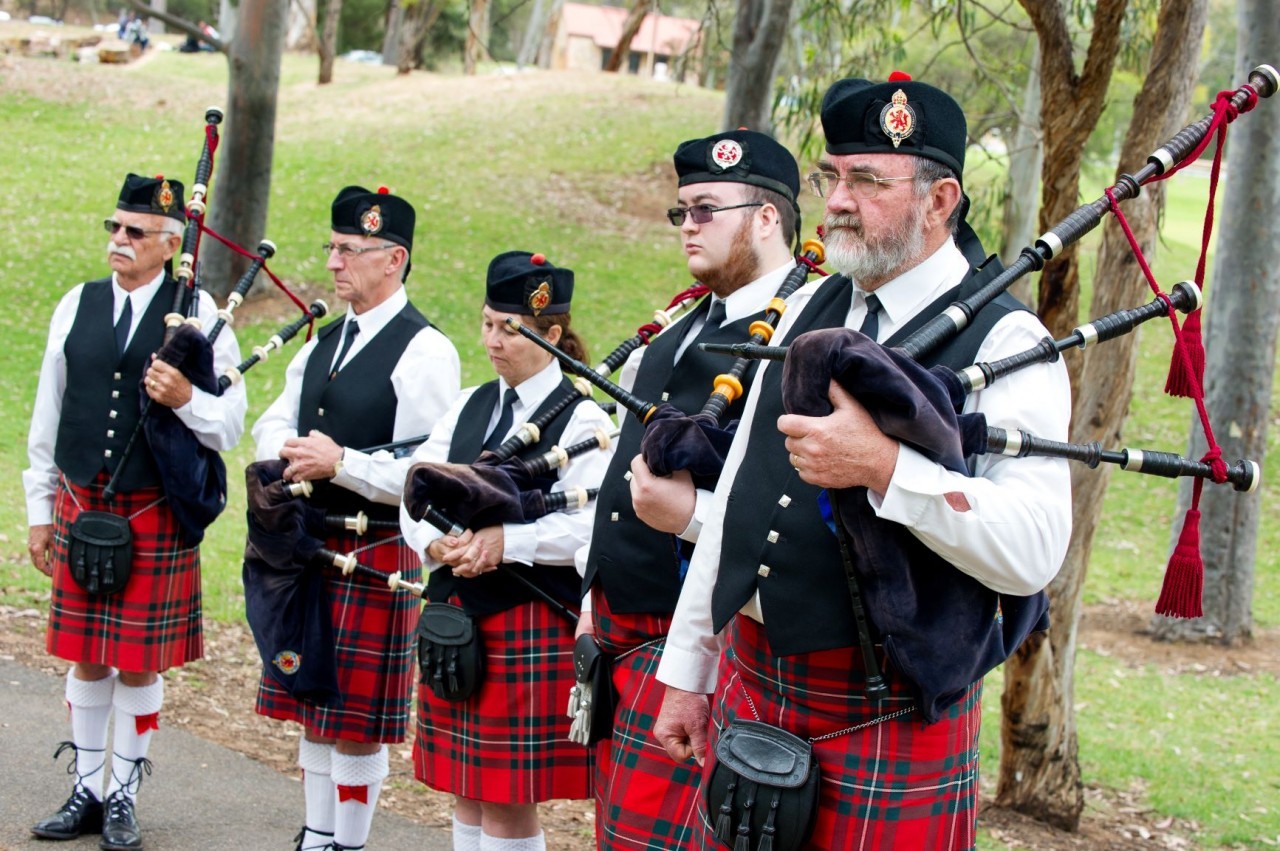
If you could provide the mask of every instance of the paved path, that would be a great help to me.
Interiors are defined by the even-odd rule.
[[[155,772],[142,786],[138,809],[146,851],[290,851],[302,814],[302,791],[298,782],[233,751],[174,728],[163,728],[153,739],[150,756],[156,764]],[[66,842],[40,841],[30,835],[28,826],[57,808],[71,791],[63,763],[55,766],[50,757],[58,742],[70,737],[65,713],[57,708],[63,699],[64,680],[10,661],[0,661],[0,849],[7,851],[78,851],[98,848],[97,836]],[[452,847],[449,832],[420,825],[390,813],[378,812],[368,847],[372,851],[448,851]]]

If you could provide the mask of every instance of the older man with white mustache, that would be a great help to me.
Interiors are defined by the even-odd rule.
[[[154,358],[164,341],[164,315],[171,311],[178,282],[167,273],[167,264],[179,249],[185,220],[180,181],[127,175],[115,211],[105,222],[110,277],[78,285],[64,296],[52,316],[28,437],[30,467],[24,474],[29,524],[28,550],[34,567],[53,579],[47,651],[73,663],[66,682],[66,701],[70,708],[75,786],[59,811],[31,827],[37,837],[62,840],[100,831],[103,849],[130,849],[142,847],[134,804],[143,773],[151,771],[147,753],[163,700],[161,672],[202,657],[199,551],[185,539],[166,498],[156,461],[144,438],[123,461],[123,449],[137,426],[145,398],[168,408],[202,445],[217,452],[232,448],[241,437],[246,403],[243,387],[235,384],[219,397],[195,388],[179,370]],[[103,546],[82,550],[80,529],[90,520],[127,528],[132,550]],[[214,367],[219,372],[241,361],[234,334],[227,327],[214,344]],[[202,292],[198,314],[206,326],[216,320],[214,300]],[[106,761],[108,727],[115,714],[112,764]],[[114,473],[118,492],[109,502],[102,491]],[[87,561],[99,566],[101,574],[80,569]],[[109,586],[105,574],[128,577]]]

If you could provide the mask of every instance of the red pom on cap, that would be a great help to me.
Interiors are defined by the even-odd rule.
[[[912,79],[911,75],[903,71],[895,70],[889,75],[888,80],[890,82],[900,82],[911,81]]]
[[[165,175],[161,174],[155,174],[155,179],[159,180],[163,180]]]
[[[530,260],[531,264],[538,266],[544,265],[546,261],[545,255],[538,253],[531,255]]]
[[[744,126],[740,126],[736,129],[739,131],[748,131],[749,129],[748,127]]]
[[[385,195],[390,194],[390,189],[385,185],[380,185],[377,189],[377,194],[381,194]]]

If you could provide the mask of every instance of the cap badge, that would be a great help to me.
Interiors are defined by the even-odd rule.
[[[740,143],[731,139],[725,139],[717,142],[712,151],[711,157],[713,164],[722,171],[728,170],[739,163],[743,158],[744,152]]]
[[[540,315],[541,311],[549,305],[551,301],[551,294],[548,282],[542,281],[538,286],[528,297],[528,303],[535,316]]]
[[[915,131],[916,123],[916,115],[912,109],[907,103],[907,98],[904,92],[900,88],[892,95],[891,102],[884,107],[880,115],[880,124],[883,131],[896,148]]]
[[[377,234],[382,230],[384,222],[382,214],[379,205],[374,205],[361,216],[360,223],[362,229],[365,235],[371,236]]]
[[[274,656],[273,663],[280,671],[288,675],[296,673],[300,667],[301,661],[299,654],[293,651],[281,651]]]
[[[162,180],[156,190],[154,198],[154,205],[167,214],[174,203],[174,195],[169,183],[167,180]]]

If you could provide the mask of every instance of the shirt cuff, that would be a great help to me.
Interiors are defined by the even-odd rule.
[[[29,502],[27,507],[28,525],[31,526],[50,525],[54,522],[53,515],[53,501],[38,500],[40,501]]]
[[[868,500],[877,517],[909,527],[915,526],[936,499],[947,492],[956,490],[944,467],[929,460],[915,450],[901,444],[897,462],[888,490],[883,496],[869,490]]]
[[[717,678],[718,656],[689,651],[673,646],[668,639],[664,647],[656,676],[658,680],[669,686],[693,693],[710,694],[714,693]]]
[[[699,489],[695,493],[695,506],[693,514],[686,529],[679,534],[680,538],[685,541],[696,544],[703,526],[703,520],[708,514],[713,496],[713,492]]]
[[[524,524],[511,524],[507,523],[502,526],[504,535],[502,561],[533,565],[537,543],[536,524],[532,523]]]

